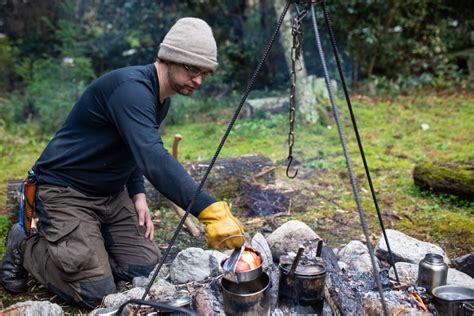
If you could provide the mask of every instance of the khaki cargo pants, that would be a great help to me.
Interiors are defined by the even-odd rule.
[[[89,197],[71,188],[49,185],[39,185],[36,200],[36,213],[39,219],[39,233],[26,240],[24,251],[24,266],[38,281],[68,303],[93,308],[101,303],[104,296],[116,290],[114,279],[130,280],[136,276],[148,276],[159,260],[159,250],[155,244],[144,237],[145,228],[138,225],[137,215],[133,203],[125,190],[115,196],[103,197]]]

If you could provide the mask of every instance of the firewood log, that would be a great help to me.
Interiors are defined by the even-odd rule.
[[[432,162],[425,162],[417,164],[414,169],[413,174],[414,181],[416,185],[422,188],[427,188],[439,193],[443,193],[455,195],[463,199],[474,200],[474,161],[464,163]]]

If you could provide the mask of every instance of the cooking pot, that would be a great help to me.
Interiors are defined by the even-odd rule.
[[[295,273],[290,273],[291,268],[290,264],[279,264],[280,273],[279,296],[284,299],[286,299],[302,305],[313,304],[323,300],[324,286],[326,271],[325,265],[321,262],[313,262],[310,264],[299,264],[294,272]]]
[[[224,278],[235,283],[245,282],[249,282],[254,280],[260,277],[263,271],[263,262],[257,267],[253,269],[247,271],[239,272],[226,272],[224,268],[225,262],[229,259],[227,258],[221,262],[221,267],[224,272],[223,274]],[[257,255],[260,255],[256,250]]]
[[[270,295],[270,278],[264,271],[260,276],[252,281],[236,283],[223,278],[221,280],[221,284],[223,292],[224,312],[228,315],[243,315],[247,316],[262,315],[268,315],[269,313],[271,300]]]
[[[474,289],[463,286],[453,285],[445,285],[437,287],[432,290],[433,298],[434,296],[435,305],[440,315],[455,316],[474,316]]]

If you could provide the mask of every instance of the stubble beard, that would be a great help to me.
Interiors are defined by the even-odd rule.
[[[185,96],[189,96],[193,95],[194,89],[188,85],[184,84],[179,84],[175,78],[172,74],[172,73],[173,72],[168,70],[168,81],[170,86],[172,90],[178,94]]]

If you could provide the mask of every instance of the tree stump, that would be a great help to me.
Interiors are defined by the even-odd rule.
[[[425,162],[417,164],[414,169],[413,174],[414,181],[416,185],[422,188],[427,188],[439,193],[443,193],[455,195],[463,199],[474,200],[474,161],[463,163],[433,162]]]

